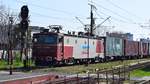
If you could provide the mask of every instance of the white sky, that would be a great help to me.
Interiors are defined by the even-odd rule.
[[[22,5],[27,4],[29,8],[30,12],[29,11],[30,15],[31,25],[43,26],[47,27],[46,26],[53,24],[63,25],[65,31],[66,30],[82,30],[83,32],[83,26],[79,21],[75,19],[75,17],[79,17],[84,23],[89,23],[89,19],[86,18],[89,17],[90,8],[88,4],[91,1],[87,0],[0,0],[2,4],[9,8],[9,9],[18,13],[20,12],[20,9]],[[103,25],[111,26],[115,26],[115,28],[114,29],[110,29],[110,31],[117,31],[130,32],[134,34],[135,39],[141,37],[145,37],[143,38],[150,37],[150,28],[141,28],[140,25],[144,25],[148,26],[148,24],[147,24],[150,18],[150,10],[149,12],[150,4],[149,6],[150,0],[93,0],[93,4],[96,6],[97,10],[96,10],[98,14],[97,15],[94,11],[94,16],[97,18],[96,21],[97,24],[101,23],[104,19],[99,19],[102,18],[106,18],[109,16],[111,16],[110,20],[105,22]]]

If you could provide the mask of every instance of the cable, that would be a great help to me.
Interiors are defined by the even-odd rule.
[[[30,12],[39,16],[40,16],[53,19],[61,19],[63,18],[55,17],[51,16],[42,14],[35,12],[30,11]]]
[[[35,12],[30,12],[33,14],[37,15],[41,17],[47,18],[48,20],[48,18],[52,19],[65,21],[71,22],[73,21],[65,18],[64,18],[51,16],[42,14]],[[72,19],[74,19],[73,17]],[[35,15],[35,17],[36,17],[36,16]]]
[[[114,18],[116,17],[111,16],[111,18],[119,22],[126,23],[130,23],[128,22],[120,19]],[[100,13],[107,16],[107,17],[111,15],[108,15],[103,12]],[[97,14],[97,11],[96,12]]]
[[[132,20],[125,17],[111,10],[100,5],[94,2],[93,3],[102,8],[114,14],[115,14],[125,20],[129,21],[133,24],[134,24],[136,23],[132,21]]]
[[[29,12],[31,13],[44,18],[49,18],[57,20],[62,20],[65,21],[63,20],[70,22],[71,22],[71,20],[64,18],[60,17],[56,17],[43,14],[31,11]],[[19,10],[17,9],[11,8],[11,9],[15,10]],[[34,17],[36,17],[35,15]],[[73,17],[72,19],[74,19]]]
[[[69,15],[74,15],[74,13],[71,13],[66,11],[55,9],[47,7],[44,7],[39,5],[28,3],[29,5],[40,8],[45,9],[46,9],[57,12],[62,13]],[[19,0],[14,0],[21,3],[25,3],[23,1]]]
[[[101,18],[99,19],[105,19],[103,18],[102,18],[100,14],[99,15],[95,9],[95,13]]]
[[[140,19],[141,19],[141,18],[134,14],[128,11],[123,8],[122,8],[119,6],[115,4],[109,0],[107,0],[110,4],[119,9],[125,12],[129,15],[131,15]]]
[[[63,13],[69,15],[73,15],[71,16],[75,17],[74,14],[75,13],[66,12],[68,11],[59,10],[47,7],[44,7],[39,5],[28,3],[29,5],[40,8],[45,9],[51,10],[56,12]],[[50,17],[49,18],[57,20],[61,20],[65,21],[72,22],[71,20],[66,20],[66,18],[55,17],[51,16],[38,13],[34,12],[31,12],[42,17],[46,18]],[[22,1],[16,0],[17,2],[24,3]],[[73,17],[73,19],[74,19],[74,18]]]

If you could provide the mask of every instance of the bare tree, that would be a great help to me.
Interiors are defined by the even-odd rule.
[[[13,15],[15,14],[11,12],[10,13],[9,9],[6,9],[4,5],[0,5],[0,50],[3,50],[3,52],[1,56],[2,59],[4,59],[4,53],[8,48],[9,40],[8,36],[8,32],[11,32],[9,31],[13,32],[14,30],[14,26],[10,27],[10,17],[15,18],[17,17]],[[13,20],[13,25],[15,25],[14,18]],[[14,39],[14,34],[13,37]],[[11,40],[13,40],[12,38]]]
[[[8,32],[6,26],[7,28],[8,23],[7,18],[8,20],[7,15],[5,11],[5,9],[3,5],[1,5],[0,8],[0,37],[1,35],[0,42],[0,46],[1,44],[0,49],[3,50],[3,52],[1,58],[4,59],[4,51],[5,51],[4,46],[5,48],[8,43],[8,37],[6,32]]]

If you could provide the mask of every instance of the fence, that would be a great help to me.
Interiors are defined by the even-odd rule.
[[[124,82],[122,81],[129,80],[130,78],[130,76],[129,71],[130,71],[128,66],[125,66],[121,68],[119,66],[118,68],[106,69],[106,68],[101,70],[97,70],[96,73],[90,73],[90,72],[86,74],[79,74],[66,77],[68,76],[66,76],[62,78],[57,80],[44,82],[43,84],[102,84],[100,83],[111,84],[109,83],[114,84],[121,84]]]
[[[69,78],[64,77],[64,78],[52,81],[48,81],[41,84],[96,84],[96,82],[93,78],[89,77],[85,77],[83,78],[79,77],[75,77]]]

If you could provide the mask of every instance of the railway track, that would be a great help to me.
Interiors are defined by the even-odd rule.
[[[114,67],[111,69],[103,69],[98,72],[101,73],[106,73],[107,72],[108,73],[113,71],[111,70],[115,71],[114,74],[122,73],[132,71],[136,69],[143,68],[150,65],[150,61],[142,61],[142,62],[130,64],[131,65],[123,66],[124,65]]]
[[[148,65],[150,65],[150,61],[148,60],[142,60],[144,61],[139,61],[138,63],[138,61],[135,63],[130,64],[126,66],[125,67],[130,67],[130,71],[140,68],[142,68]],[[27,68],[21,67],[13,68],[13,71],[24,71],[37,70],[41,70],[47,68],[51,68],[47,66],[31,66]],[[120,71],[117,69],[124,69],[124,66],[125,65],[119,65],[117,66],[113,66],[112,69],[101,69],[100,72],[103,72],[101,73],[108,71],[106,72],[111,72],[113,68],[116,72],[114,73],[118,73]],[[0,68],[1,72],[2,70],[6,70],[6,71],[10,69],[8,68]],[[74,66],[72,65],[68,65],[64,66],[54,66],[57,67],[61,67]],[[53,66],[52,68],[54,68]]]
[[[112,84],[116,84],[118,82],[122,84],[121,82],[125,81],[126,80],[130,80],[130,72],[133,70],[146,67],[149,66],[150,66],[150,61],[145,61],[144,63],[144,61],[136,64],[132,64],[128,66],[121,66],[110,69],[99,70],[96,75],[97,77],[95,78],[99,81],[103,80],[107,83],[111,82]],[[150,84],[150,81],[148,80],[141,80],[143,81],[139,81],[136,83],[134,84]]]
[[[142,81],[138,81],[133,84],[150,84],[150,80],[140,80]]]

